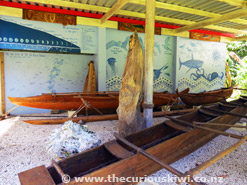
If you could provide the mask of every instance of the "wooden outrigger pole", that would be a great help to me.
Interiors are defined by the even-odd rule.
[[[153,110],[153,68],[154,48],[154,36],[155,16],[155,0],[146,0],[146,6],[145,33],[145,50],[144,71],[144,101],[143,105],[144,111],[144,124],[148,127],[152,126]]]

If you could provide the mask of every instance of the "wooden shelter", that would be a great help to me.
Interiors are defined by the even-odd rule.
[[[153,79],[153,50],[154,26],[161,28],[161,34],[187,37],[194,33],[218,35],[222,41],[237,41],[246,39],[247,12],[246,7],[246,1],[242,0],[193,0],[189,1],[183,0],[151,0],[147,1],[143,0],[103,0],[99,1],[93,0],[56,0],[52,1],[46,0],[1,0],[0,5],[1,15],[9,15],[17,17],[21,17],[35,20],[32,11],[41,11],[49,13],[58,13],[64,15],[71,15],[76,17],[73,20],[69,18],[63,18],[60,22],[64,25],[70,24],[79,24],[92,25],[101,27],[112,28],[116,27],[117,22],[122,22],[142,25],[146,25],[145,48],[145,75],[144,73],[145,85],[144,95],[145,121],[147,126],[151,126],[152,109],[153,103],[152,97],[153,87],[153,83],[151,79]],[[2,112],[5,112],[5,104],[4,87],[1,88],[2,104]],[[4,79],[4,75],[2,71],[1,76],[3,85]],[[56,19],[49,19],[50,22]],[[2,62],[2,69],[4,65]]]

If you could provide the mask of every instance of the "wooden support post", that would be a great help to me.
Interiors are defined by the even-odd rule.
[[[152,125],[153,111],[153,68],[154,48],[154,35],[155,15],[155,0],[146,0],[146,12],[145,33],[145,50],[144,71],[144,101],[143,105],[144,111],[144,123],[147,127],[151,127]]]
[[[3,115],[5,112],[5,80],[4,65],[4,53],[2,52],[0,52],[1,68],[1,111]]]

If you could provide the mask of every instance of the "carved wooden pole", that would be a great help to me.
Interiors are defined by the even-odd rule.
[[[143,105],[144,111],[144,122],[146,126],[147,127],[148,127],[152,126],[153,112],[153,68],[154,48],[154,36],[155,16],[155,0],[146,0],[146,13],[145,34],[145,50],[144,71],[144,101]]]

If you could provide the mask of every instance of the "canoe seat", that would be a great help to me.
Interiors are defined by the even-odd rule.
[[[39,184],[46,185],[55,185],[55,183],[52,178],[50,174],[45,166],[46,165],[42,165],[26,171],[22,172],[18,174],[21,184],[22,185],[35,185]]]
[[[111,154],[119,159],[124,159],[134,155],[134,153],[129,151],[121,146],[121,145],[118,144],[117,141],[114,140],[114,141],[109,142],[104,144],[104,146]]]
[[[213,117],[217,117],[221,114],[216,114],[212,112],[206,111],[208,110],[201,109],[197,110],[200,112],[198,113],[201,113],[207,116]]]

